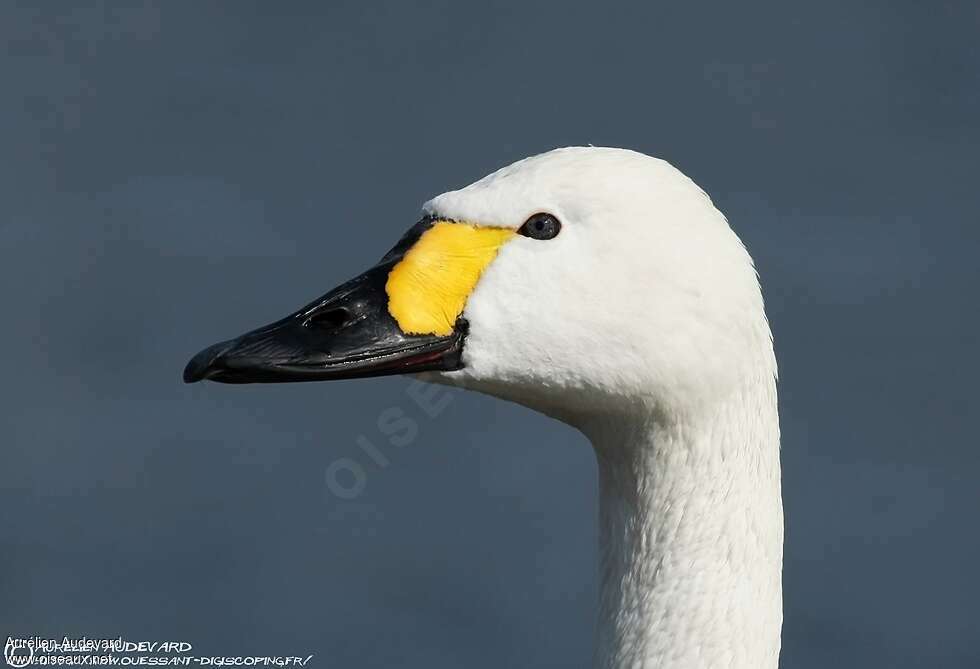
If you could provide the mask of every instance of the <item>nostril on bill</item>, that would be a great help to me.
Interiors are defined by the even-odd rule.
[[[310,316],[305,324],[309,327],[330,330],[337,330],[349,324],[353,319],[353,314],[346,308],[342,307],[338,307],[318,312]]]

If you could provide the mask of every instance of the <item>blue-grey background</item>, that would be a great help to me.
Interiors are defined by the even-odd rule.
[[[980,667],[980,492],[976,415],[980,209],[976,186],[980,145],[980,17],[976,3],[852,2],[681,3],[489,2],[353,3],[3,3],[0,13],[0,249],[0,352],[0,637],[79,635],[189,641],[201,655],[313,655],[316,667],[589,667],[594,596],[596,474],[590,447],[575,431],[521,408],[476,395],[459,394],[433,419],[409,396],[406,379],[272,387],[184,386],[179,375],[188,357],[204,345],[277,318],[369,265],[416,219],[420,202],[524,156],[569,143],[626,146],[667,158],[706,188],[752,250],[762,276],[780,361],[787,544],[783,667]],[[354,460],[366,475],[363,494],[345,502],[331,493],[324,472],[338,457]],[[418,423],[419,437],[407,447],[392,446],[376,425],[380,412],[395,406]],[[388,464],[380,467],[358,443],[372,442]]]

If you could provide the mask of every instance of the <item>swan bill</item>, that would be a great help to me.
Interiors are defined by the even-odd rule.
[[[468,326],[466,320],[457,314],[450,327],[434,332],[407,332],[392,313],[387,285],[393,271],[402,261],[405,255],[435,221],[424,219],[407,233],[377,265],[285,318],[236,338],[209,346],[193,357],[184,369],[183,378],[186,383],[208,380],[224,383],[267,383],[359,378],[433,371],[453,371],[462,367],[462,352]]]

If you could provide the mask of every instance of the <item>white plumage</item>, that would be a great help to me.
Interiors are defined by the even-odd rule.
[[[184,369],[186,382],[208,379],[232,383],[335,379],[429,370],[426,379],[457,384],[529,406],[579,428],[595,445],[600,481],[601,588],[596,657],[598,669],[772,669],[777,665],[781,622],[782,524],[775,358],[756,273],[748,253],[705,193],[667,163],[630,151],[590,147],[561,149],[515,163],[465,188],[438,196],[425,205],[426,215],[379,264],[282,320],[200,351]],[[549,234],[515,235],[504,229],[547,220]]]
[[[782,523],[775,358],[756,273],[748,253],[708,197],[693,182],[665,162],[632,151],[591,147],[560,149],[515,163],[465,188],[440,195],[425,205],[426,212],[451,219],[518,228],[534,212],[551,212],[564,224],[558,238],[545,242],[518,237],[506,244],[483,274],[463,311],[470,325],[461,371],[425,375],[428,380],[447,381],[529,406],[578,427],[593,443],[599,463],[601,586],[596,663],[600,669],[776,668],[781,622]]]

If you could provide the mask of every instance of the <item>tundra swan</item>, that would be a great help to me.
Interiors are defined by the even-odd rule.
[[[459,190],[444,193],[423,205],[423,217],[375,266],[280,321],[201,351],[186,367],[184,379],[236,383],[297,381],[422,373],[427,380],[452,383],[526,405],[575,426],[591,440],[597,457],[600,495],[600,595],[594,664],[601,669],[776,668],[782,617],[781,571],[783,542],[775,358],[757,276],[750,255],[705,193],[669,163],[629,150],[575,146],[524,159]]]

